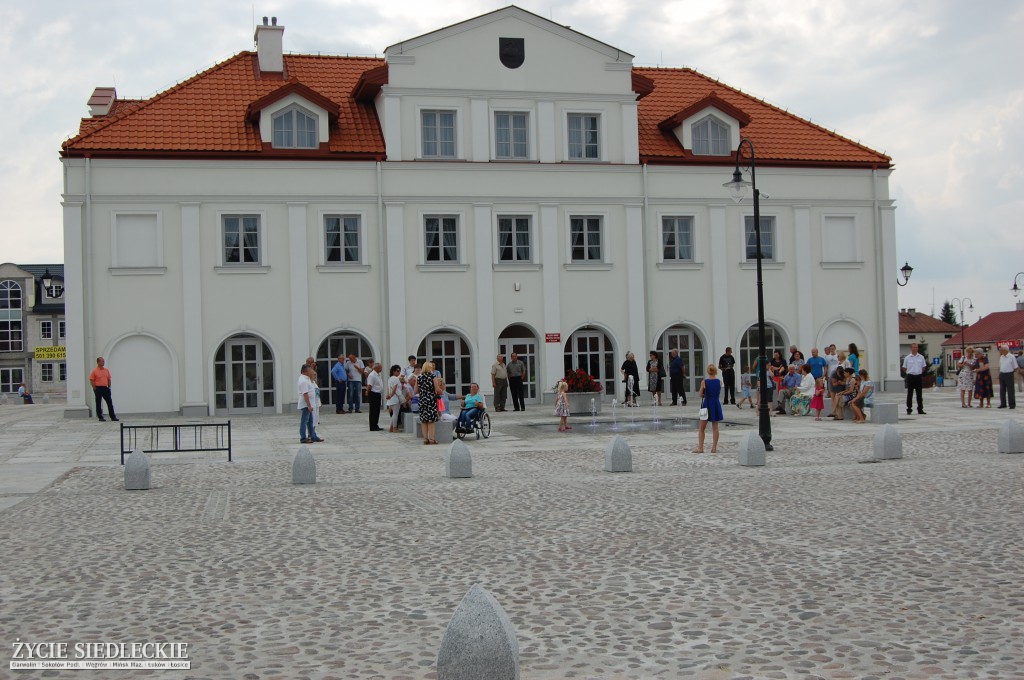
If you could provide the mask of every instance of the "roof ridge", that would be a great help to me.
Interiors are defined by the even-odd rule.
[[[82,141],[131,115],[137,113],[175,93],[197,80],[206,76],[244,57],[250,57],[256,53],[252,51],[242,51],[195,74],[189,78],[147,99],[134,99],[130,101],[142,101],[142,105],[129,111],[119,112],[109,120],[100,122],[92,129],[66,140],[62,144],[62,150],[66,152],[67,148],[71,145]],[[94,118],[84,118],[81,120],[97,120]],[[129,101],[118,99],[114,101]]]
[[[791,119],[808,125],[834,138],[841,140],[867,152],[878,155],[891,163],[892,159],[889,155],[867,146],[816,123],[809,119],[805,118],[755,95],[746,92],[691,67],[633,67],[637,69],[655,71],[688,71],[701,78],[726,89],[755,103],[761,104]]]

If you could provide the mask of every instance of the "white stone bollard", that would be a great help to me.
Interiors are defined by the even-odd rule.
[[[1013,420],[1007,420],[1001,425],[998,436],[998,452],[1007,454],[1024,453],[1024,426]]]
[[[470,452],[466,444],[460,440],[454,440],[446,451],[445,458],[445,464],[446,476],[449,478],[472,478],[472,462]]]
[[[149,457],[140,449],[135,449],[126,460],[124,468],[124,488],[127,490],[149,490],[151,487],[151,467]]]
[[[621,435],[616,435],[608,444],[606,448],[604,471],[611,472],[633,472],[631,448]]]
[[[881,427],[874,437],[874,460],[881,460],[902,459],[902,443],[900,434],[894,426],[887,424]]]
[[[443,635],[437,659],[437,680],[518,680],[520,676],[518,643],[511,621],[501,606],[487,590],[477,584],[471,588],[457,608]]]
[[[899,404],[879,403],[871,407],[871,422],[879,424],[898,424],[898,416]]]
[[[42,403],[45,404],[49,404],[50,402],[50,395],[48,394],[44,394],[42,398]]]
[[[8,398],[6,394],[0,394],[0,405],[6,405],[8,402]]]
[[[740,440],[737,459],[738,464],[742,466],[766,466],[766,449],[763,441],[758,432],[749,432]]]
[[[292,470],[292,484],[316,484],[316,463],[308,447],[306,446],[301,446],[293,459]]]

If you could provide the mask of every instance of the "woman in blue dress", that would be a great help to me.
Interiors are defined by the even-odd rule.
[[[718,367],[714,364],[708,364],[707,369],[707,376],[701,383],[698,394],[701,398],[701,407],[708,410],[708,420],[701,420],[699,426],[698,447],[692,451],[698,453],[704,453],[705,432],[708,422],[712,423],[713,437],[711,453],[716,453],[719,439],[719,430],[718,423],[724,419],[720,398],[722,384],[718,375]]]

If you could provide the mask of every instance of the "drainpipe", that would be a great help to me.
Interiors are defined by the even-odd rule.
[[[83,277],[85,284],[85,289],[83,299],[83,315],[85,339],[85,368],[89,368],[89,360],[97,355],[94,345],[94,324],[91,314],[94,308],[94,278],[92,273],[93,267],[92,218],[91,163],[91,156],[85,155],[85,215],[83,241]]]
[[[652,303],[650,299],[650,284],[649,280],[650,274],[647,260],[648,252],[647,244],[648,240],[649,201],[648,190],[648,163],[642,162],[642,169],[643,208],[642,213],[642,249],[644,261],[643,270],[644,300],[644,313],[645,335],[654,331],[650,326],[650,313],[652,309]],[[654,343],[646,343],[648,347],[653,347]]]
[[[888,376],[888,365],[886,347],[887,330],[886,325],[885,300],[886,278],[885,264],[882,245],[883,237],[880,216],[880,208],[877,193],[877,168],[872,168],[871,172],[872,194],[872,214],[874,226],[874,238],[877,286],[876,291],[876,300],[877,320],[879,331],[879,349],[881,380],[876,382],[885,392],[885,383]]]
[[[382,311],[382,344],[379,352],[382,363],[390,347],[389,286],[386,240],[386,232],[383,222],[382,169],[382,162],[377,160],[375,166],[376,174],[377,200],[376,213],[378,229],[378,260],[380,264],[380,287],[382,298],[382,303],[380,307]]]

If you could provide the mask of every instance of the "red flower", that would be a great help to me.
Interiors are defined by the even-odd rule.
[[[600,383],[595,380],[593,376],[581,369],[577,369],[564,377],[562,381],[567,382],[569,393],[599,393],[603,389]]]

